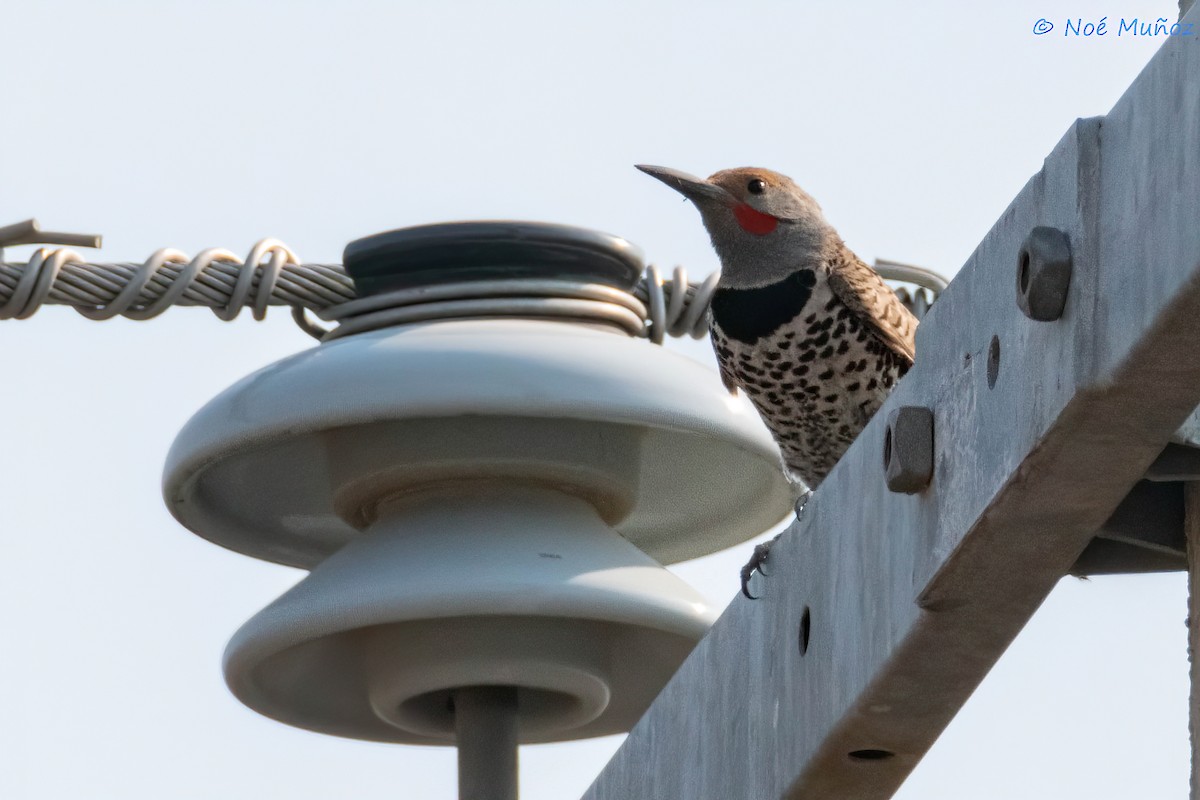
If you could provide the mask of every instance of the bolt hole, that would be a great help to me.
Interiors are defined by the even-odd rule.
[[[994,335],[991,340],[988,351],[987,366],[987,380],[989,389],[992,389],[997,381],[1000,363],[1000,342],[997,336]]]
[[[1027,292],[1029,283],[1029,271],[1030,259],[1029,252],[1023,249],[1020,253],[1019,261],[1018,282],[1019,292],[1024,295]]]
[[[885,429],[885,436],[883,454],[883,461],[885,470],[889,469],[892,456],[892,448],[893,434],[890,426]]]
[[[803,610],[799,628],[799,651],[802,656],[806,655],[809,644],[811,629],[811,615],[809,607],[805,606]]]
[[[862,749],[849,752],[849,756],[852,760],[861,761],[879,761],[888,759],[893,757],[894,753],[890,751],[879,749]]]

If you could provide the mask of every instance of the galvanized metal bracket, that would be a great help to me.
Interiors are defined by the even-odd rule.
[[[1176,486],[1143,478],[1186,474],[1163,448],[1200,437],[1200,417],[1184,425],[1200,402],[1200,225],[1200,38],[1171,37],[1106,118],[1082,120],[1072,128],[990,231],[918,330],[916,365],[770,553],[772,568],[760,602],[735,601],[657,699],[586,794],[587,800],[749,798],[890,798],[1057,582],[1093,547],[1128,546],[1174,559],[1178,551]],[[1059,229],[1069,238],[1072,268],[1060,318],[1035,322],[1010,302],[1020,246],[1039,225]],[[931,408],[936,426],[933,480],[916,495],[892,493],[877,475],[889,413],[902,405]],[[1091,568],[1103,571],[1105,558],[1096,550]],[[1140,524],[1151,513],[1162,517],[1153,527]]]

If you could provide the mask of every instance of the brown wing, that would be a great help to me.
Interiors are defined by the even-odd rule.
[[[868,327],[882,343],[897,355],[905,359],[910,368],[915,357],[915,336],[918,320],[902,303],[895,293],[872,268],[865,264],[851,251],[843,245],[832,268],[829,278],[830,288]]]

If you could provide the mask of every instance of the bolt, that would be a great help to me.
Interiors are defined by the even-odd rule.
[[[1031,319],[1042,321],[1052,321],[1060,318],[1063,312],[1071,279],[1072,261],[1069,239],[1066,233],[1056,228],[1037,225],[1030,233],[1019,250],[1017,277],[1017,295],[1019,308]]]
[[[934,438],[933,413],[929,408],[918,406],[903,406],[892,410],[889,416],[885,434],[883,460],[887,486],[891,491],[912,494],[918,493],[928,486],[932,478],[934,465]]]

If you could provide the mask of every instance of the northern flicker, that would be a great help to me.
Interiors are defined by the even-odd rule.
[[[813,490],[821,483],[914,361],[917,320],[886,283],[845,245],[814,199],[786,176],[759,167],[723,170],[704,180],[669,168],[639,165],[639,169],[686,196],[699,210],[721,264],[721,275],[711,303],[709,326],[721,377],[729,391],[742,390],[749,397],[777,442],[789,477]],[[742,572],[742,592],[752,598],[746,582],[766,558],[769,545],[760,545]]]

